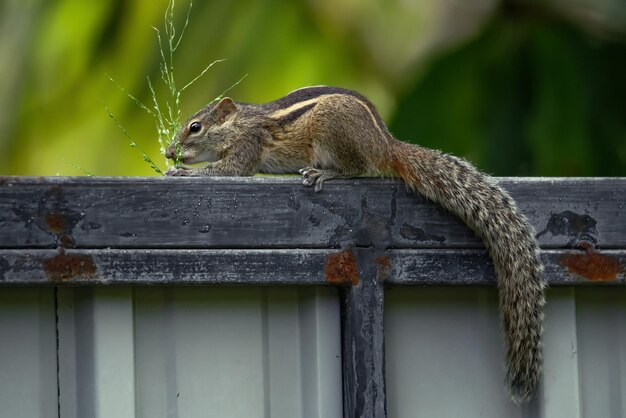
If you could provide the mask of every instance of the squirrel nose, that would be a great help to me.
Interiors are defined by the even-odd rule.
[[[165,154],[166,158],[171,159],[173,159],[175,156],[175,150],[173,146],[171,144],[167,149]]]

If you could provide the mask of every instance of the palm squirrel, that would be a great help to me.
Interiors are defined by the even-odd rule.
[[[506,380],[512,399],[516,402],[525,402],[533,396],[541,372],[544,293],[543,267],[533,229],[510,196],[489,176],[480,172],[465,160],[438,151],[402,142],[392,136],[371,102],[357,92],[335,87],[317,86],[298,89],[279,99],[265,104],[236,103],[227,97],[205,107],[190,118],[180,130],[165,155],[173,159],[178,155],[185,164],[208,162],[206,166],[199,168],[170,168],[166,174],[173,176],[251,176],[257,173],[302,173],[304,186],[313,186],[319,192],[325,180],[359,176],[399,177],[410,187],[454,213],[482,238],[493,260],[497,277],[502,324],[504,329],[507,361]]]

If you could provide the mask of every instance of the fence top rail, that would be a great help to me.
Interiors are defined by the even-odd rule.
[[[296,174],[283,174],[277,175],[263,174],[254,176],[242,177],[177,177],[155,176],[4,176],[0,175],[0,185],[11,183],[16,184],[20,183],[25,184],[51,183],[60,184],[66,183],[70,184],[83,183],[91,184],[98,183],[146,183],[179,181],[180,182],[223,183],[278,184],[276,183],[299,184],[301,176]],[[506,176],[493,178],[500,182],[525,183],[560,183],[583,182],[587,183],[626,182],[626,177],[539,177]],[[399,180],[391,179],[382,179],[375,177],[359,177],[354,179],[333,180],[333,183],[351,183],[355,181],[364,182],[399,182]]]
[[[403,270],[423,269],[424,274],[396,274],[390,281],[398,283],[434,283],[446,273],[428,275],[429,271],[466,260],[465,271],[474,271],[479,280],[464,274],[458,283],[491,283],[493,274],[479,267],[487,259],[481,254],[482,243],[461,221],[437,205],[412,192],[397,180],[361,178],[328,182],[320,193],[302,186],[297,176],[266,177],[180,178],[143,177],[0,177],[0,276],[0,282],[28,282],[26,271],[42,270],[43,260],[60,251],[99,254],[112,266],[117,258],[110,256],[116,251],[149,250],[168,251],[211,250],[266,251],[293,250],[292,262],[308,260],[349,247],[370,247],[389,254]],[[579,283],[598,276],[596,270],[609,271],[606,281],[621,284],[624,280],[626,245],[626,178],[496,178],[498,182],[509,191],[536,230],[548,270],[561,272],[553,283]],[[184,276],[191,282],[216,281],[186,272]],[[141,253],[147,262],[158,263],[148,254]],[[101,281],[115,282],[118,272]],[[310,282],[326,280],[321,273]],[[577,248],[582,241],[589,244],[586,249]],[[169,271],[171,281],[178,272]],[[41,272],[38,281],[49,277]],[[259,259],[251,252],[252,259]]]

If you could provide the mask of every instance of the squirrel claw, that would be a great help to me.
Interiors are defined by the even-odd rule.
[[[324,169],[318,169],[311,167],[307,167],[299,170],[303,177],[303,185],[308,186],[314,186],[315,193],[322,190],[322,186],[325,181],[334,178],[343,177],[343,175],[338,172],[334,170]]]
[[[299,170],[303,177],[303,185],[310,187],[315,185],[314,192],[318,192],[322,189],[322,185],[324,180],[324,172],[311,167],[307,167]]]

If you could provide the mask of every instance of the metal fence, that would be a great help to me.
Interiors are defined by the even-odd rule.
[[[8,178],[0,179],[0,379],[0,416],[5,417],[385,417],[626,417],[626,279],[626,179],[500,179],[537,230],[550,285],[546,317],[544,381],[536,400],[520,408],[509,401],[504,390],[503,355],[492,266],[479,241],[458,219],[394,181],[362,179],[329,182],[321,194],[300,186],[296,178]]]

